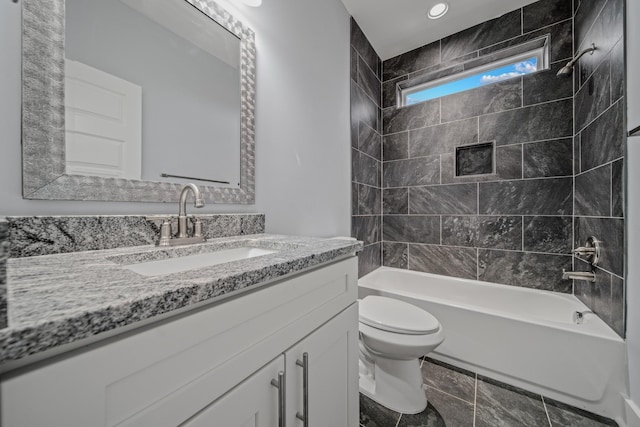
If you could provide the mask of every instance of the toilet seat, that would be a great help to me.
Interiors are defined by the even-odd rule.
[[[420,308],[408,303],[394,299],[378,296],[368,296],[360,301],[359,308],[359,321],[364,324],[373,328],[385,331],[407,335],[426,335],[434,333],[440,329],[440,325],[437,319],[429,313]]]

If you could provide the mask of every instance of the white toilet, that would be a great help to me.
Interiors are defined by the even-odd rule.
[[[442,328],[437,319],[429,313],[411,304],[390,298],[375,296],[368,296],[359,301],[360,370],[359,383],[360,392],[382,405],[397,412],[412,414],[421,412],[427,407],[427,400],[422,387],[422,378],[419,358],[434,350],[445,338]]]

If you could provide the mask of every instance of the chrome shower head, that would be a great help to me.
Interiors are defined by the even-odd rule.
[[[564,78],[570,77],[573,73],[574,69],[574,66],[581,57],[588,53],[592,54],[596,50],[596,46],[592,43],[591,47],[583,50],[576,57],[570,61],[562,68],[558,71],[557,76]]]

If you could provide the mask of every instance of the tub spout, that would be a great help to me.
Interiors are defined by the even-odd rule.
[[[567,271],[563,268],[562,277],[563,280],[571,279],[588,281],[592,282],[596,282],[596,277],[595,272],[583,272]]]
[[[573,315],[573,319],[574,323],[578,324],[582,324],[584,320],[584,316],[587,314],[592,313],[594,312],[590,311],[586,310],[588,311],[575,311]]]

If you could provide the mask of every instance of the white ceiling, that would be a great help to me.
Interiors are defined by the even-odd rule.
[[[342,0],[346,8],[358,23],[380,57],[385,60],[432,42],[488,20],[493,19],[537,0],[446,0],[449,4],[449,12],[443,17],[436,20],[427,19],[426,13],[432,5],[443,0]]]

